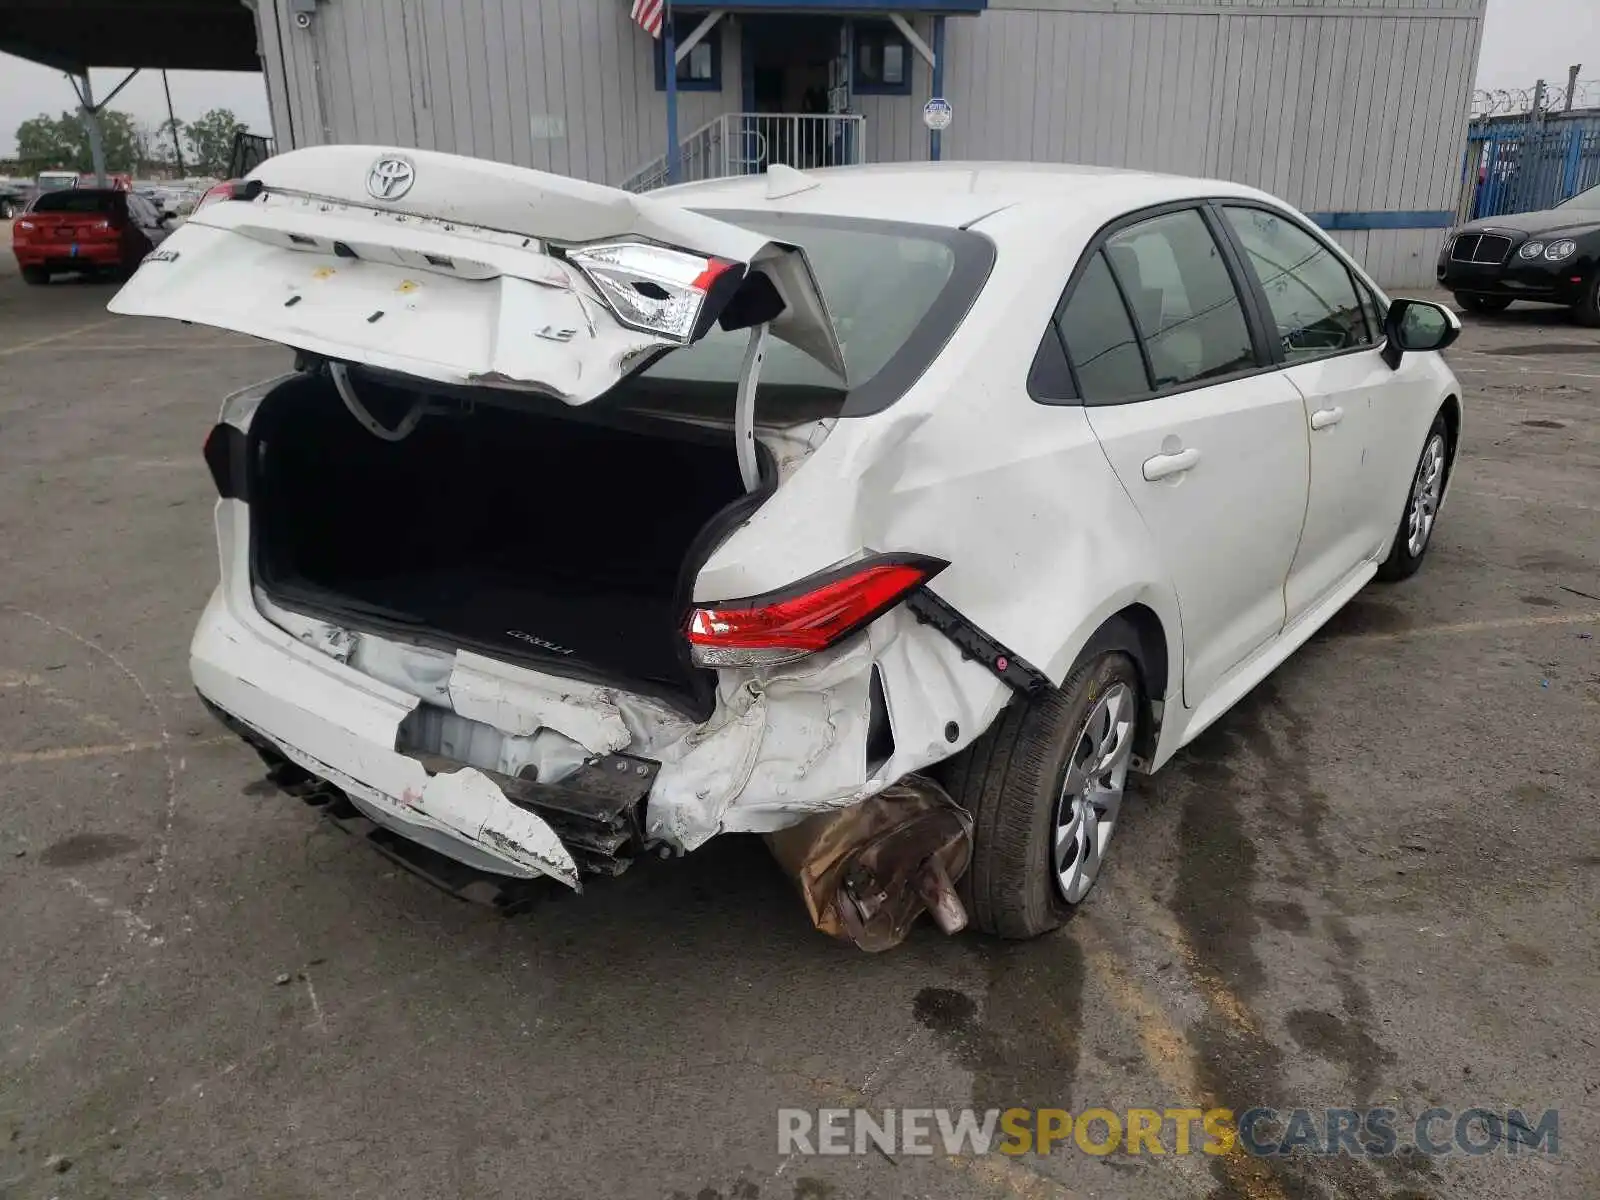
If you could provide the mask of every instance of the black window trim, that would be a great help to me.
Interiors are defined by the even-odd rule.
[[[1289,363],[1274,333],[1267,299],[1222,208],[1243,207],[1260,209],[1291,223],[1331,250],[1345,268],[1357,290],[1369,296],[1376,311],[1384,314],[1392,303],[1347,254],[1320,229],[1285,208],[1258,198],[1214,195],[1167,202],[1126,213],[1102,225],[1087,243],[1051,313],[1027,378],[1027,391],[1034,402],[1051,406],[1106,406],[1147,401],[1342,356],[1382,350],[1388,341],[1384,330],[1375,330],[1373,343]],[[1100,401],[1084,401],[1075,368],[1060,331],[1059,317],[1094,255],[1102,251],[1109,238],[1129,226],[1185,209],[1198,209],[1217,240],[1242,305],[1256,355],[1265,365],[1139,395]],[[1143,336],[1128,309],[1129,318],[1149,369]],[[1108,256],[1107,262],[1127,310],[1126,296]]]
[[[1262,298],[1252,276],[1246,276],[1237,246],[1227,231],[1218,229],[1224,218],[1212,208],[1213,197],[1195,197],[1151,206],[1125,213],[1102,226],[1088,242],[1052,312],[1045,335],[1059,338],[1071,383],[1072,396],[1043,395],[1034,385],[1047,383],[1041,370],[1030,371],[1028,382],[1030,397],[1040,404],[1101,407],[1144,402],[1249,378],[1282,369],[1286,364],[1274,354],[1275,344],[1261,310]],[[1185,211],[1197,212],[1217,244],[1246,323],[1256,364],[1241,370],[1110,400],[1084,400],[1072,357],[1060,333],[1059,317],[1095,255],[1103,251],[1110,238],[1126,229],[1150,220]],[[1128,303],[1125,289],[1109,256],[1105,258],[1127,313],[1146,368],[1147,380],[1154,381],[1145,339]]]
[[[1367,325],[1367,305],[1362,302],[1364,293],[1372,300],[1374,310],[1383,311],[1386,307],[1380,294],[1369,287],[1340,247],[1315,226],[1299,220],[1286,210],[1253,198],[1214,198],[1209,201],[1237,256],[1248,272],[1251,290],[1256,293],[1261,312],[1270,316],[1271,310],[1265,289],[1253,267],[1249,266],[1248,255],[1222,209],[1229,208],[1247,208],[1264,212],[1283,220],[1308,235],[1331,254],[1343,268],[1352,285],[1363,319],[1363,326]],[[1269,337],[1272,353],[1284,369],[1357,354],[1381,351],[1388,340],[1382,328],[1368,331],[1373,340],[1369,344],[1332,351],[1290,361],[1276,337]]]

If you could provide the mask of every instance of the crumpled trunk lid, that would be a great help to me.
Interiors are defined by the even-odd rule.
[[[717,322],[730,329],[760,324],[844,377],[843,359],[831,317],[802,249],[658,200],[560,176],[448,154],[333,145],[291,152],[264,162],[227,200],[205,206],[161,245],[107,307],[115,313],[176,319],[255,336],[319,356],[454,385],[480,385],[553,394],[569,404],[589,403],[659,354],[693,342]],[[693,255],[705,259],[705,270],[691,278]]]

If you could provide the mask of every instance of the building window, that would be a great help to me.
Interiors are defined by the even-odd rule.
[[[855,24],[855,59],[852,90],[862,94],[911,94],[912,53],[910,47],[895,25],[885,22],[863,22]]]
[[[677,63],[677,88],[681,91],[720,91],[722,87],[721,37],[723,28],[719,22]],[[663,36],[655,42],[654,68],[656,90],[664,92],[666,84],[664,69],[666,37],[663,29]],[[674,17],[672,23],[675,44],[680,42],[700,24],[704,14],[694,13],[681,19]]]

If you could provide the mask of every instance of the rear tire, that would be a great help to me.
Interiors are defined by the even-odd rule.
[[[1095,654],[1072,671],[1061,688],[1009,707],[988,731],[948,765],[944,773],[951,796],[974,816],[973,859],[959,887],[975,927],[986,933],[1012,939],[1032,938],[1058,927],[1078,908],[1102,872],[1105,851],[1117,824],[1142,707],[1138,670],[1130,657],[1118,650]],[[1056,843],[1064,828],[1068,862],[1064,868]],[[1075,819],[1091,804],[1094,819]],[[1115,760],[1107,770],[1092,773],[1101,763]]]
[[[1377,578],[1385,582],[1396,582],[1410,577],[1419,570],[1431,544],[1450,461],[1449,433],[1442,413],[1437,415],[1426,437],[1399,522],[1390,554],[1378,569]]]
[[[1600,268],[1597,268],[1585,286],[1583,298],[1573,308],[1574,317],[1578,324],[1589,327],[1600,327]]]
[[[26,284],[37,286],[48,284],[50,277],[50,273],[46,268],[37,266],[24,266],[21,271],[22,276]]]
[[[1479,314],[1495,314],[1507,310],[1513,301],[1508,298],[1488,296],[1465,293],[1456,293],[1455,298],[1462,307],[1468,311]]]

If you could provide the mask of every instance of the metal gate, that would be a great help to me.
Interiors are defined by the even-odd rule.
[[[1459,221],[1549,209],[1583,190],[1600,185],[1600,111],[1493,117],[1476,121],[1470,126],[1458,215]]]

